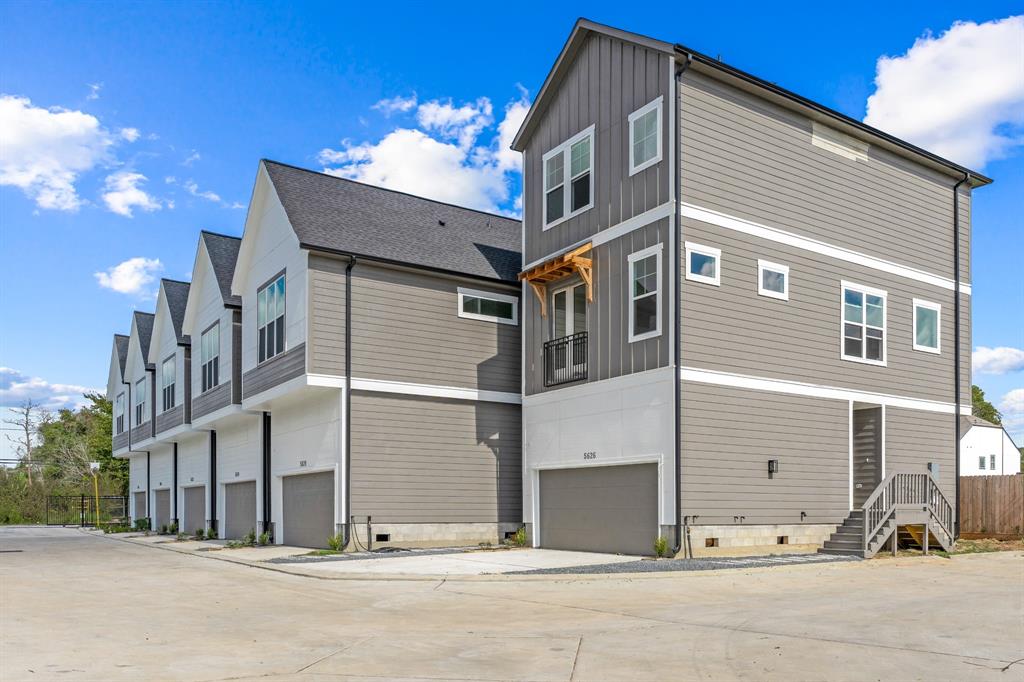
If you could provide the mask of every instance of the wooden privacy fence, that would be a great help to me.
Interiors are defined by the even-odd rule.
[[[1002,539],[1012,539],[1024,536],[1024,475],[995,475],[991,476],[968,476],[960,478],[961,536],[968,538],[984,537]]]

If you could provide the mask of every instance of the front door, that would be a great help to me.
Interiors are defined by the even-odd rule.
[[[883,411],[880,406],[864,406],[856,405],[853,414],[853,505],[856,510],[860,508],[882,480],[882,457]]]
[[[585,368],[587,347],[586,340],[575,335],[587,331],[587,305],[585,284],[580,283],[553,292],[552,311],[552,339],[566,339],[566,343],[555,348],[554,364],[557,370],[565,370],[569,364],[571,373]]]

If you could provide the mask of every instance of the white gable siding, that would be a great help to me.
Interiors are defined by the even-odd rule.
[[[232,310],[224,307],[222,294],[205,247],[201,244],[190,292],[190,305],[196,306],[193,322],[190,328],[183,331],[191,336],[192,350],[192,396],[199,396],[202,392],[202,362],[201,345],[202,333],[215,323],[219,322],[220,349],[218,378],[221,384],[231,380],[232,370],[231,337],[232,331]]]
[[[1020,473],[1020,453],[1016,446],[1002,428],[981,426],[973,426],[961,437],[960,471],[962,476],[997,475],[1008,475]],[[985,469],[979,466],[980,457],[985,457]],[[995,467],[992,466],[992,455],[995,455]]]

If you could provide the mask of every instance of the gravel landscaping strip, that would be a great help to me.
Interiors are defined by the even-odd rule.
[[[646,560],[609,564],[601,564],[556,568],[550,568],[508,572],[503,575],[587,574],[641,573],[715,570],[840,562],[862,560],[854,556],[815,554],[796,554],[794,555],[776,555],[756,557],[719,557],[683,559]]]

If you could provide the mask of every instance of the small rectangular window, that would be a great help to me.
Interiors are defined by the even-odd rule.
[[[984,471],[986,468],[986,460],[985,456],[981,455],[983,456],[979,456],[979,470]]]
[[[719,286],[720,282],[720,261],[721,253],[720,249],[704,246],[686,241],[685,245],[686,253],[686,279]]]
[[[992,454],[994,455],[990,455],[990,464],[989,468],[994,471],[996,468],[996,455]]]
[[[662,97],[658,98],[629,115],[630,169],[630,175],[635,174],[661,161],[662,156],[661,145],[661,111]]]
[[[135,383],[135,425],[139,425],[144,423],[148,420],[148,416],[146,408],[147,402],[147,379],[144,378]]]
[[[933,353],[940,353],[940,343],[941,305],[917,299],[913,299],[913,314],[914,336],[913,349]]]
[[[585,211],[593,206],[593,195],[594,125],[590,127],[546,153],[543,158],[544,196],[544,229]]]
[[[458,317],[514,325],[518,324],[518,298],[514,296],[458,287]]]
[[[629,341],[634,342],[658,336],[661,332],[661,294],[660,279],[662,244],[657,244],[628,256],[629,270]]]
[[[758,293],[763,296],[788,300],[789,288],[789,268],[790,267],[762,260],[758,260]]]
[[[844,282],[842,286],[841,355],[842,359],[880,365],[886,365],[886,292]]]
[[[219,385],[219,356],[220,350],[219,327],[219,321],[202,333],[200,358],[201,362],[201,392],[205,392]]]
[[[258,362],[262,362],[284,352],[285,318],[285,274],[283,273],[259,290],[257,294],[257,340]]]

